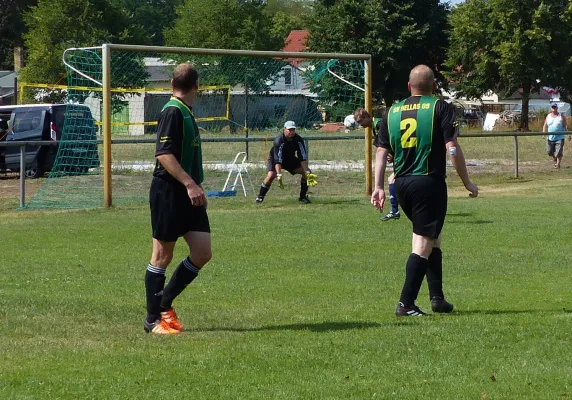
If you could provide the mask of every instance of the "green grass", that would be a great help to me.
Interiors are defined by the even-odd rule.
[[[449,213],[443,234],[445,289],[457,312],[424,319],[397,319],[393,314],[404,277],[404,264],[410,250],[410,223],[405,219],[382,224],[364,196],[342,190],[354,177],[315,187],[310,207],[298,204],[292,180],[284,192],[273,189],[260,207],[242,197],[212,200],[209,205],[212,231],[214,259],[174,304],[188,330],[177,337],[154,337],[143,333],[144,303],[143,275],[151,250],[148,207],[144,205],[121,206],[106,210],[67,212],[3,212],[0,222],[2,264],[0,288],[0,399],[151,399],[166,398],[247,399],[564,399],[572,395],[570,351],[572,336],[570,213],[571,177],[548,173],[536,179],[509,180],[482,174],[480,198],[468,199],[455,178],[451,178]],[[425,285],[418,302],[422,309],[429,309]],[[176,249],[176,261],[186,256],[182,242]]]

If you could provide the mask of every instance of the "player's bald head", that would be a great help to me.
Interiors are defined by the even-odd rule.
[[[416,94],[430,94],[433,92],[435,79],[433,71],[429,67],[425,65],[418,65],[412,69],[409,76],[409,81],[410,89],[412,93],[416,92]]]
[[[198,81],[198,74],[196,69],[192,65],[187,63],[183,63],[176,66],[173,72],[172,84],[173,90],[179,90],[184,93],[188,92],[192,89],[196,88]]]

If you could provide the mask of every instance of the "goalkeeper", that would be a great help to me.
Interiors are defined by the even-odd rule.
[[[303,138],[296,133],[296,125],[294,121],[287,121],[284,125],[283,133],[277,136],[270,151],[267,164],[267,175],[260,187],[259,195],[254,202],[258,204],[263,202],[266,194],[269,190],[274,179],[278,179],[278,183],[281,188],[284,187],[282,179],[283,171],[287,171],[293,175],[298,174],[302,175],[299,199],[299,201],[305,204],[310,204],[311,202],[307,195],[308,187],[317,185],[316,175],[312,173],[308,166],[308,157],[306,148]]]

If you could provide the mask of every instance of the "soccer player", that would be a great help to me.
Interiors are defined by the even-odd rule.
[[[283,188],[282,175],[284,170],[288,171],[291,175],[298,174],[302,175],[300,188],[299,201],[305,204],[310,204],[311,202],[307,195],[308,187],[307,177],[312,172],[308,167],[308,157],[303,138],[296,133],[296,126],[294,121],[285,121],[283,133],[279,135],[275,138],[273,146],[270,150],[267,165],[267,175],[260,187],[259,194],[254,202],[258,204],[263,202],[266,194],[269,190],[274,179],[277,178],[281,188]]]
[[[411,69],[408,85],[411,96],[406,99],[391,106],[382,121],[376,141],[375,188],[371,198],[372,205],[382,210],[385,200],[384,183],[387,155],[391,153],[394,159],[395,187],[400,206],[413,225],[412,251],[406,265],[406,275],[399,302],[395,312],[397,316],[422,316],[426,315],[415,303],[423,281],[426,275],[432,310],[438,313],[448,313],[453,311],[454,306],[446,300],[443,292],[442,273],[441,231],[444,223],[447,209],[446,162],[446,153],[448,153],[457,172],[470,196],[475,198],[478,194],[478,187],[471,182],[466,168],[464,155],[457,140],[458,132],[458,124],[453,107],[449,104],[432,95],[435,88],[434,72],[427,66],[419,65]]]
[[[381,118],[372,118],[364,108],[358,108],[354,113],[354,118],[357,123],[364,128],[371,127],[373,131],[374,144],[379,131],[381,122]],[[398,206],[398,201],[395,192],[395,188],[394,184],[395,180],[395,176],[393,172],[388,179],[389,192],[390,196],[391,211],[384,216],[380,217],[381,221],[395,220],[400,218],[400,214]],[[393,158],[391,154],[388,154],[388,161],[389,163],[393,162]]]
[[[155,156],[156,162],[149,197],[150,202],[153,245],[151,260],[147,267],[145,278],[147,315],[144,325],[145,331],[157,334],[177,334],[183,330],[183,326],[179,320],[172,305],[173,301],[197,276],[202,267],[212,258],[209,220],[206,209],[207,200],[201,184],[203,180],[201,141],[198,128],[192,110],[198,88],[198,74],[195,68],[189,64],[179,64],[174,71],[172,81],[173,95],[163,108],[158,124]],[[173,257],[173,253],[176,242],[181,235],[188,245],[189,255],[176,268],[165,287],[165,272]]]

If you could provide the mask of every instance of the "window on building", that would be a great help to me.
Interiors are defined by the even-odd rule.
[[[292,83],[292,69],[290,68],[286,69],[285,68],[284,74],[285,84],[287,85],[291,85]]]

